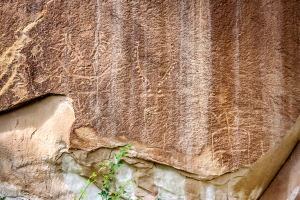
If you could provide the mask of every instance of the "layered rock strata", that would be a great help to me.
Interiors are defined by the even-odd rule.
[[[13,199],[21,198],[28,199],[73,199],[81,190],[87,178],[101,167],[100,162],[114,161],[114,156],[119,150],[115,148],[100,148],[90,151],[70,148],[69,134],[75,117],[71,99],[64,96],[50,96],[14,110],[0,114],[0,161],[1,172],[0,177],[0,194]],[[178,170],[172,167],[139,159],[135,150],[130,150],[129,156],[124,159],[125,163],[116,174],[117,181],[115,187],[120,186],[126,180],[134,181],[134,185],[126,187],[127,193],[124,198],[130,196],[134,199],[141,198],[145,200],[154,200],[158,198],[172,200],[180,199],[184,200],[195,199],[237,199],[258,199],[292,151],[300,137],[300,117],[295,124],[287,133],[281,142],[273,146],[265,155],[260,157],[254,164],[244,166],[238,170],[210,179],[204,179],[198,174],[193,174],[186,171]],[[98,174],[99,182],[88,188],[88,193],[85,199],[95,200],[101,198],[97,195],[101,190],[101,174]]]

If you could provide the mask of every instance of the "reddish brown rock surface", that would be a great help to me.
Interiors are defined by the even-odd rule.
[[[7,110],[31,99],[49,94],[61,94],[72,98],[75,118],[70,135],[70,147],[88,150],[133,143],[137,157],[162,163],[205,177],[220,175],[254,162],[285,135],[286,131],[293,125],[300,112],[300,44],[300,2],[295,0],[287,1],[198,1],[177,1],[173,0],[157,1],[87,1],[75,0],[71,1],[51,0],[12,1],[4,0],[0,2],[0,110]]]

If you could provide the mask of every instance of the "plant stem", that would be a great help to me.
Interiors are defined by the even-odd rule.
[[[84,189],[83,193],[80,195],[79,200],[80,200],[83,194],[84,194],[84,190],[85,192],[87,188],[92,182],[90,182]]]

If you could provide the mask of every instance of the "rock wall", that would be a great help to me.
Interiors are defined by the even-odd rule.
[[[133,143],[131,158],[150,166],[142,170],[131,161],[124,167],[138,186],[133,189],[135,195],[156,197],[161,196],[167,199],[213,199],[232,198],[257,199],[268,185],[298,140],[297,117],[300,113],[300,49],[299,45],[300,37],[300,2],[295,0],[287,1],[274,0],[260,1],[179,0],[147,1],[100,0],[80,1],[45,0],[13,1],[0,1],[0,119],[1,169],[2,193],[14,196],[31,194],[31,198],[70,198],[77,190],[70,180],[82,180],[95,168],[84,169],[91,166],[75,156],[81,152],[89,153],[107,149],[114,151],[118,146]],[[52,173],[61,189],[46,181],[47,173]],[[271,168],[264,180],[248,181],[254,177],[258,177]],[[168,188],[173,181],[180,183],[180,189]],[[40,190],[37,180],[41,179],[47,190]],[[48,97],[34,104],[28,104],[32,99]],[[166,183],[154,177],[166,175]],[[80,166],[73,172],[68,163]],[[36,179],[31,175],[36,166]]]
[[[298,143],[289,157],[285,163],[271,183],[260,199],[262,200],[266,200],[270,199],[277,200],[285,199],[290,200],[296,200],[300,198],[299,190],[300,184],[299,168],[300,162],[300,157],[299,159],[300,151],[300,144]]]

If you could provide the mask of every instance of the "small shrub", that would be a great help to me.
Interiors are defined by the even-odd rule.
[[[103,199],[108,200],[116,200],[120,198],[122,194],[126,194],[125,186],[127,185],[131,185],[134,183],[131,181],[127,181],[122,184],[114,193],[111,193],[109,189],[111,188],[116,180],[117,179],[113,177],[115,174],[117,169],[118,169],[122,166],[123,162],[120,158],[125,157],[128,155],[128,151],[131,147],[131,144],[128,145],[124,147],[126,148],[120,148],[120,153],[122,154],[116,154],[115,156],[117,161],[116,163],[112,162],[105,163],[101,162],[101,168],[98,170],[99,172],[107,168],[110,168],[109,173],[104,175],[103,174],[104,179],[102,183],[104,189],[100,192],[102,193],[98,193]],[[75,197],[74,200],[79,200],[84,198],[87,193],[86,189],[92,184],[98,181],[94,178],[98,176],[97,175],[94,171],[93,173],[86,182],[84,186],[84,187],[79,194],[79,198]],[[131,200],[130,196],[127,200]]]
[[[120,198],[122,194],[126,194],[125,186],[128,185],[133,185],[133,181],[127,181],[122,184],[114,193],[111,193],[109,189],[111,188],[116,180],[117,179],[112,176],[115,175],[117,169],[118,169],[122,166],[123,162],[124,161],[121,161],[122,157],[126,157],[128,155],[128,151],[131,147],[131,144],[125,146],[125,148],[120,148],[120,153],[122,154],[116,154],[115,156],[117,160],[117,162],[116,163],[112,162],[105,163],[101,162],[101,168],[97,171],[99,172],[107,168],[110,168],[109,173],[104,175],[103,174],[104,179],[102,183],[104,190],[97,194],[101,196],[103,200],[116,200]],[[77,196],[73,199],[75,200],[79,200],[84,198],[87,193],[87,188],[92,184],[98,181],[98,180],[94,178],[98,176],[97,175],[94,171],[93,173],[86,182],[84,186],[82,187],[84,187],[79,194],[79,199]],[[0,200],[4,200],[7,198],[5,197],[1,197],[0,195]],[[132,200],[130,196],[127,200]],[[161,200],[161,198],[158,198],[158,200]],[[137,200],[141,200],[143,199],[139,199]]]

